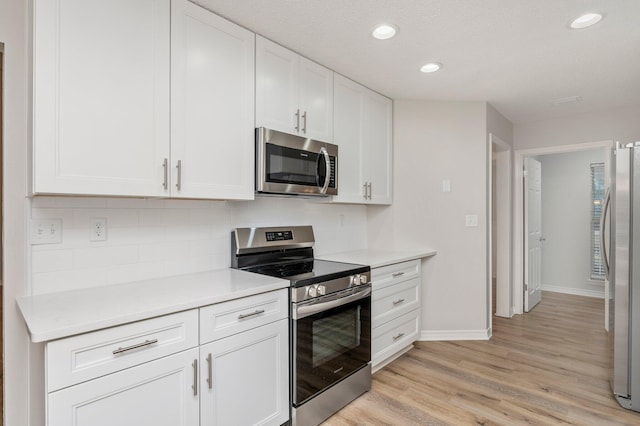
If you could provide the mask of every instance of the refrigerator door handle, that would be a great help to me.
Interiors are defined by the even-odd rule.
[[[610,208],[610,201],[611,197],[610,190],[609,187],[606,192],[604,204],[603,212],[600,219],[600,247],[603,259],[603,264],[605,272],[605,276],[609,278],[609,259],[606,246],[605,235],[604,229],[605,229],[606,218]]]

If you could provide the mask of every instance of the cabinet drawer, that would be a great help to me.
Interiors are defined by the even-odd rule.
[[[200,309],[200,343],[203,344],[288,317],[288,289],[283,289],[278,291],[270,292],[209,306]]]
[[[198,342],[198,322],[197,309],[92,332],[50,342],[46,346],[46,354],[47,388],[49,392],[104,375],[197,346]]]
[[[420,310],[417,309],[388,322],[379,327],[372,329],[372,361],[374,365],[384,360],[405,347],[411,344],[417,339],[419,332],[419,322]]]
[[[372,269],[372,286],[374,291],[394,284],[415,278],[420,276],[421,270],[421,262],[419,258],[415,260],[409,261]]]
[[[393,285],[374,291],[372,298],[372,327],[374,328],[415,309],[420,306],[419,294],[420,282],[419,277]]]

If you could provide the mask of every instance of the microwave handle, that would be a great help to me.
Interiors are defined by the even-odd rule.
[[[325,194],[327,191],[329,185],[331,173],[331,164],[329,155],[325,147],[321,147],[320,149],[320,153],[324,158],[326,166],[326,176],[324,184],[320,192],[321,194]]]

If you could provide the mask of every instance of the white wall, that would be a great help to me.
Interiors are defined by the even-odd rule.
[[[590,163],[604,163],[604,149],[559,154],[543,155],[536,157],[542,163],[542,233],[546,240],[543,244],[542,257],[542,289],[559,292],[596,297],[604,297],[604,281],[590,281],[590,265],[591,241],[590,237],[591,209],[591,188]]]
[[[32,245],[32,283],[31,294],[37,294],[118,283],[230,267],[230,232],[235,227],[262,226],[313,225],[316,239],[315,253],[319,254],[361,249],[367,246],[366,206],[352,205],[333,205],[307,199],[295,198],[259,197],[255,201],[237,202],[181,200],[60,197],[36,197],[33,203],[32,218],[61,218],[63,223],[62,244]],[[107,242],[89,242],[89,218],[107,218]]]
[[[620,141],[626,143],[640,140],[640,106],[609,110],[595,113],[584,114],[576,116],[514,125],[514,149],[520,149],[539,148],[608,140]]]
[[[438,254],[424,262],[423,286],[422,339],[486,338],[488,329],[487,298],[487,201],[487,171],[486,104],[482,102],[434,102],[402,100],[394,102],[394,203],[390,207],[369,207],[369,242],[371,247],[403,249],[428,246],[438,250]],[[478,227],[471,228],[465,227],[465,214],[478,214]],[[442,193],[442,179],[451,180],[451,193]]]
[[[5,426],[20,426],[29,424],[29,383],[32,379],[29,364],[29,346],[26,328],[16,307],[15,297],[26,293],[26,229],[25,225],[29,201],[25,198],[26,190],[28,131],[28,59],[27,14],[29,2],[21,0],[3,0],[0,16],[0,42],[4,43],[4,77],[3,164],[2,168],[4,188],[3,193],[3,248],[4,260],[3,276],[4,378],[4,406]],[[34,425],[43,423],[38,413],[31,417]]]

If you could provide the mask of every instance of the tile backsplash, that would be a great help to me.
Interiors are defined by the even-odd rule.
[[[32,198],[31,219],[62,219],[62,242],[55,244],[31,245],[31,294],[39,294],[183,274],[228,267],[230,263],[230,231],[236,227],[296,225],[313,225],[316,240],[315,253],[319,254],[367,248],[367,221],[366,206],[352,205],[334,205],[321,200],[293,198],[260,197],[253,201],[222,201],[66,197],[41,196]],[[90,223],[92,218],[107,218],[107,241],[90,241]]]

